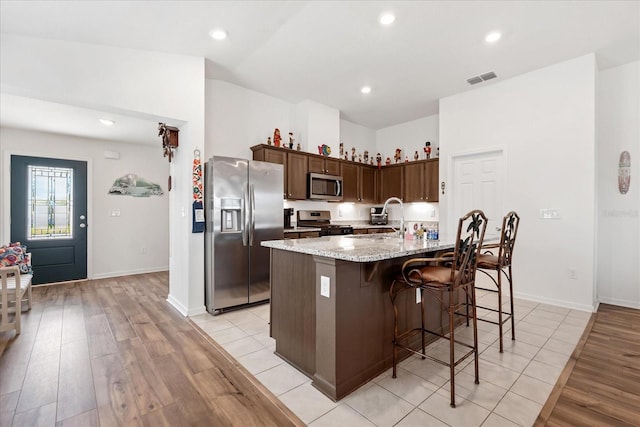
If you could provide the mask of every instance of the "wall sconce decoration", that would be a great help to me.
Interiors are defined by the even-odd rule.
[[[162,139],[162,144],[164,157],[168,157],[170,163],[173,156],[173,152],[178,146],[178,135],[179,129],[175,127],[169,126],[164,123],[158,123],[158,129],[159,133],[158,134]]]

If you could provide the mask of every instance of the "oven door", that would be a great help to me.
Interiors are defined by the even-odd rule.
[[[328,175],[313,173],[309,173],[308,176],[307,194],[309,199],[319,200],[342,201],[343,195],[342,191],[343,189],[342,180],[341,176]]]

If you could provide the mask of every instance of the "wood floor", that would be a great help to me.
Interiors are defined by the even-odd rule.
[[[275,426],[304,425],[297,417],[214,342],[166,303],[169,276],[165,273],[148,274],[33,288],[33,310],[23,313],[22,334],[15,338],[13,332],[0,334],[0,426],[231,426]]]
[[[536,421],[535,426],[640,426],[640,310],[601,304],[597,313],[593,316],[583,336]]]

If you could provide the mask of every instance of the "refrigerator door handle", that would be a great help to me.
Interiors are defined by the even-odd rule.
[[[247,214],[248,205],[247,201],[247,191],[246,186],[243,190],[243,196],[242,219],[242,240],[243,246],[247,246],[248,242],[248,222],[249,218]]]
[[[253,246],[255,226],[255,191],[254,184],[250,184],[250,200],[251,218],[249,236],[249,246]]]

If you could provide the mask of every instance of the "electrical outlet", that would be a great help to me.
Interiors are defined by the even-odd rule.
[[[326,276],[321,276],[321,287],[320,292],[321,296],[323,296],[327,298],[330,298],[330,278]]]
[[[577,279],[577,275],[576,270],[575,268],[570,268],[569,267],[568,272],[569,279],[573,279],[575,280]]]

